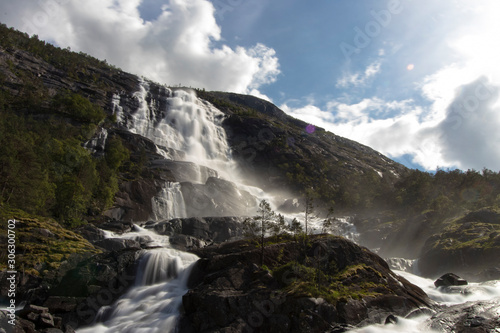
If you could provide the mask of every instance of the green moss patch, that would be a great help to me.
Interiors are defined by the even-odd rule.
[[[381,277],[380,273],[365,264],[361,264],[347,267],[336,274],[331,274],[325,273],[326,269],[319,269],[303,265],[296,262],[291,262],[276,268],[272,271],[274,277],[281,283],[283,291],[289,295],[300,297],[307,297],[322,298],[332,304],[336,304],[338,301],[348,299],[361,299],[365,297],[375,297],[383,294],[379,291],[389,291],[385,285],[367,280],[365,278],[374,274],[379,277]],[[329,271],[333,270],[330,267]]]
[[[6,244],[7,234],[7,220],[16,220],[15,234],[16,244],[16,269],[32,275],[43,275],[48,272],[57,269],[63,261],[68,259],[72,254],[95,253],[100,253],[97,249],[81,236],[64,228],[54,220],[49,218],[34,216],[19,210],[9,210],[4,208],[0,208],[0,216],[1,222],[0,233],[0,238],[6,240],[1,242]],[[2,251],[0,262],[0,270],[6,269],[7,257],[6,251]]]

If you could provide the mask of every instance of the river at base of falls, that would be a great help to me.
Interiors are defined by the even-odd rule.
[[[465,286],[458,286],[450,288],[434,287],[434,280],[421,277],[404,271],[392,270],[397,274],[403,277],[413,284],[418,286],[433,300],[445,307],[461,304],[468,302],[486,301],[495,300],[500,304],[500,281],[495,280],[486,282],[476,283],[470,283]],[[371,325],[360,328],[349,330],[350,333],[381,333],[394,332],[417,333],[440,332],[448,332],[446,331],[432,329],[431,315],[422,315],[411,319],[397,318],[397,323],[387,324],[379,324]],[[499,327],[496,332],[500,332]],[[481,333],[486,331],[477,331]]]

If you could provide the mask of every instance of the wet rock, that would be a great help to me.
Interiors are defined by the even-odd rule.
[[[48,308],[52,313],[59,313],[70,312],[74,311],[81,300],[77,298],[73,297],[55,296],[51,296],[44,302],[44,306]]]
[[[169,238],[170,244],[174,247],[181,250],[186,250],[196,248],[201,248],[206,246],[206,243],[202,240],[193,237],[180,234],[176,234],[178,235],[174,235]]]
[[[105,239],[94,243],[95,246],[102,248],[108,251],[112,251],[133,250],[139,250],[141,249],[141,245],[137,241],[129,239],[111,238],[107,239]]]
[[[20,318],[16,318],[16,328],[22,330],[19,332],[32,333],[36,333],[36,327],[35,323],[26,319]]]
[[[65,333],[65,332],[59,329],[55,328],[50,328],[42,330],[39,332],[44,333]]]
[[[50,313],[46,312],[48,313],[44,313],[40,314],[39,321],[39,326],[43,328],[53,328],[55,327],[54,320],[53,316]]]
[[[401,258],[390,258],[386,260],[389,266],[392,270],[398,270],[412,273],[415,271],[416,267],[416,260],[407,259]]]
[[[425,308],[419,308],[409,313],[405,318],[410,319],[418,317],[423,315],[427,315],[431,316],[437,313],[436,312],[436,311],[429,308],[423,307]]]
[[[240,189],[232,182],[214,177],[210,177],[205,184],[181,183],[181,190],[184,198],[189,198],[186,202],[186,212],[187,216],[210,216],[214,217],[233,216],[250,216],[255,213],[257,202],[256,198],[246,191]]]
[[[489,301],[469,302],[462,304],[452,306],[441,309],[437,315],[435,315],[427,321],[430,328],[438,331],[447,332],[468,333],[485,332],[495,332],[500,326],[500,318],[498,314],[500,307],[500,302],[496,300]]]
[[[437,289],[437,287],[441,287],[458,286],[466,285],[469,283],[464,279],[463,279],[457,275],[452,273],[448,273],[438,278],[434,283]]]
[[[327,333],[343,333],[348,332],[354,329],[356,327],[348,324],[337,324]]]
[[[27,304],[22,310],[18,312],[18,315],[16,327],[23,330],[21,332],[63,332],[59,329],[62,327],[62,318],[54,316],[49,312],[49,308],[35,305],[31,304]]]
[[[106,237],[105,236],[104,232],[100,229],[90,224],[79,228],[75,230],[75,231],[81,235],[90,242],[93,243],[97,241],[102,240]]]
[[[99,227],[102,229],[117,233],[124,233],[129,232],[133,229],[133,225],[131,222],[121,221],[111,221],[100,224]]]
[[[160,222],[154,226],[155,231],[162,235],[172,236],[178,234],[194,237],[207,243],[218,243],[227,241],[237,239],[243,236],[243,232],[242,223],[245,218],[239,217],[210,217],[200,218],[194,217],[192,218],[172,219],[172,220]]]
[[[172,174],[176,182],[190,182],[194,183],[205,184],[207,180],[211,177],[218,177],[218,172],[205,166],[202,166],[192,162],[181,161],[161,160],[155,160],[150,163],[150,168],[155,169],[164,169],[169,170]]]
[[[386,319],[384,324],[386,325],[391,324],[396,324],[398,323],[398,319],[397,317],[393,315],[389,315]]]

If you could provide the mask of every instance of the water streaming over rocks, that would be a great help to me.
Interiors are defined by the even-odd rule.
[[[178,89],[174,90],[162,87],[160,93],[151,94],[149,83],[141,81],[138,91],[132,96],[137,106],[136,110],[125,110],[120,95],[114,95],[112,102],[118,123],[130,132],[144,136],[153,141],[164,160],[156,161],[158,165],[168,165],[176,177],[177,182],[165,182],[157,195],[151,198],[152,210],[151,220],[160,221],[195,216],[208,216],[202,213],[222,214],[238,212],[242,215],[251,215],[259,198],[272,199],[260,189],[239,184],[236,163],[232,160],[222,123],[225,115],[207,102],[197,99],[193,92]],[[144,229],[136,225],[132,232],[120,235],[107,232],[105,237],[134,239],[150,250],[142,250],[135,285],[113,305],[102,308],[97,323],[92,327],[80,329],[79,333],[146,332],[176,332],[183,296],[187,291],[187,280],[194,263],[198,258],[194,255],[171,249],[168,236],[161,236],[150,229]],[[459,287],[435,288],[432,280],[419,277],[411,273],[418,273],[413,262],[405,259],[388,260],[397,268],[409,271],[398,270],[394,271],[421,288],[434,300],[443,305],[443,311],[458,304],[488,300],[498,305],[500,294],[500,283],[496,281]],[[352,330],[350,332],[418,332],[441,331],[434,313],[426,313],[416,316],[396,319],[396,323],[386,325],[380,324]],[[338,218],[330,231],[356,242],[360,235],[348,218]],[[310,228],[316,233],[321,232],[323,219],[310,217]],[[303,221],[303,214],[288,214],[287,221],[295,217]],[[498,307],[493,306],[489,313],[493,313]],[[238,200],[245,203],[241,206],[237,205]]]
[[[166,182],[158,195],[152,198],[152,207],[153,219],[156,221],[173,219],[174,218],[182,218],[187,217],[186,212],[185,201],[181,189],[180,183]]]
[[[79,333],[112,333],[119,332],[128,333],[147,332],[152,333],[156,332],[163,333],[176,332],[177,323],[179,318],[183,295],[188,291],[187,282],[191,268],[198,258],[191,254],[167,248],[160,248],[146,251],[141,256],[135,285],[113,305],[101,308],[98,317],[98,323],[94,326],[78,330]]]
[[[161,190],[151,199],[153,212],[150,218],[157,221],[177,217],[220,216],[241,215],[247,213],[254,213],[257,205],[258,199],[247,192],[241,184],[236,162],[232,158],[225,131],[222,125],[225,115],[208,102],[198,99],[193,91],[181,89],[173,89],[155,85],[153,93],[150,83],[141,79],[138,90],[131,97],[114,95],[112,102],[117,122],[122,128],[132,133],[140,135],[155,143],[158,154],[164,158],[151,162],[151,168],[165,169],[175,178],[175,182],[167,181],[161,186]]]

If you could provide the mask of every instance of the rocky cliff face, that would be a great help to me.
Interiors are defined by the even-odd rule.
[[[52,113],[47,101],[58,93],[69,91],[82,95],[116,119],[115,123],[101,123],[84,146],[97,155],[102,155],[108,137],[119,135],[130,151],[131,161],[142,168],[136,176],[125,175],[113,209],[105,215],[112,218],[138,221],[153,218],[152,200],[166,187],[167,182],[183,183],[180,188],[183,195],[192,195],[209,209],[204,215],[243,215],[240,210],[251,212],[246,193],[241,205],[224,201],[235,192],[230,184],[211,179],[210,184],[205,184],[208,177],[218,176],[229,181],[233,180],[216,173],[208,161],[230,159],[237,161],[241,180],[250,185],[255,185],[271,192],[289,192],[296,197],[305,188],[314,186],[325,202],[332,200],[347,207],[354,204],[350,194],[345,194],[354,188],[347,178],[361,176],[375,182],[391,184],[407,169],[371,149],[318,128],[313,131],[306,131],[307,124],[288,116],[274,105],[254,97],[227,93],[197,91],[200,99],[182,89],[170,89],[152,82],[147,82],[133,75],[104,66],[84,65],[73,73],[25,51],[13,48],[0,50],[0,72],[4,82],[3,89],[16,96],[25,90],[28,79],[39,87],[41,102],[45,114]],[[193,138],[202,139],[204,152],[200,152],[176,135],[174,131],[181,131],[183,135],[190,131],[200,132],[187,135]],[[226,156],[216,156],[208,145],[214,141],[227,141],[228,147],[218,147]],[[219,198],[215,204],[220,210],[207,201],[207,193],[217,193]],[[201,212],[189,206],[185,216],[200,216]],[[203,116],[193,114],[186,116],[188,112],[203,112]],[[191,157],[205,155],[200,161]],[[202,120],[192,124],[193,119]],[[223,167],[237,168],[227,164]]]

